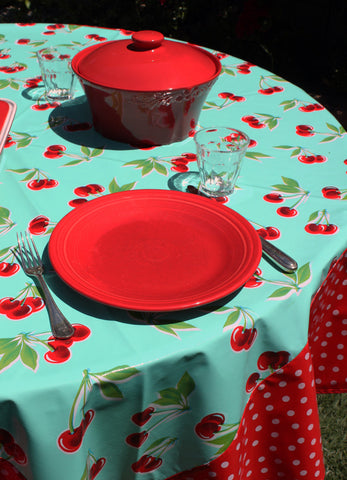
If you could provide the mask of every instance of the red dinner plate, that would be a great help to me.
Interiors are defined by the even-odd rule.
[[[239,289],[255,272],[261,257],[261,245],[257,233],[246,219],[234,211],[209,199],[182,192],[161,190],[135,190],[105,195],[80,206],[62,218],[53,231],[49,243],[49,255],[53,266],[59,276],[71,287],[85,296],[102,303],[129,310],[150,311],[167,311],[180,310],[200,306],[220,299]]]

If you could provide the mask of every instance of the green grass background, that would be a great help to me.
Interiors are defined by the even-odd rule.
[[[321,394],[317,395],[321,432],[323,444],[323,450],[326,473],[325,480],[347,480],[347,393],[342,394]]]

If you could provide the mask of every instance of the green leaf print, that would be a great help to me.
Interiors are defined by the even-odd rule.
[[[35,371],[37,367],[38,361],[38,356],[37,352],[26,343],[23,343],[22,346],[20,353],[20,358],[23,364],[32,370]]]
[[[177,390],[186,398],[192,393],[195,388],[195,383],[191,377],[186,371],[177,384]]]
[[[116,399],[116,398],[121,399],[123,398],[123,395],[120,389],[114,384],[110,382],[99,381],[99,385],[100,389],[103,396],[107,398]]]

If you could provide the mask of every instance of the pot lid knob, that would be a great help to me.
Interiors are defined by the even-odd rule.
[[[133,33],[132,38],[134,43],[134,47],[139,50],[151,50],[156,48],[161,45],[164,38],[163,34],[159,32],[150,30],[143,30],[138,32]]]

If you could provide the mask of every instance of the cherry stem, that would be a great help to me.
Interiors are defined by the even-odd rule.
[[[188,407],[185,407],[181,409],[183,411],[179,411],[178,409],[175,410],[170,414],[166,416],[161,418],[150,427],[147,431],[148,432],[152,431],[155,428],[162,423],[168,421],[170,421],[185,413],[186,410],[188,410]]]

